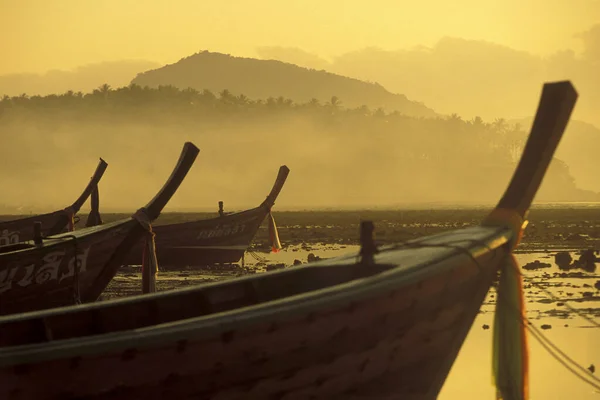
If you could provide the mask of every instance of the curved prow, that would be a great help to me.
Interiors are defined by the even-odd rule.
[[[288,176],[290,169],[284,165],[280,167],[276,180],[271,190],[271,191],[267,197],[260,206],[265,206],[270,209],[274,204]]]
[[[85,202],[90,196],[97,186],[103,175],[106,169],[108,164],[101,158],[95,172],[90,181],[83,192],[80,196],[70,207],[74,213],[77,213]]]
[[[160,214],[163,209],[177,190],[193,164],[200,150],[191,142],[186,142],[184,146],[179,159],[172,173],[162,188],[157,194],[144,208],[146,214],[151,221],[155,220]]]
[[[540,186],[569,120],[578,96],[577,92],[569,80],[544,84],[540,101],[530,133],[519,163],[507,189],[495,209],[513,210],[523,219],[526,215]]]

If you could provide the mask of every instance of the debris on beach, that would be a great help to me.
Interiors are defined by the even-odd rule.
[[[573,260],[569,252],[563,251],[559,252],[555,255],[555,262],[557,266],[561,269],[569,269],[570,265]]]
[[[549,263],[545,263],[538,261],[540,260],[535,260],[535,261],[525,264],[522,268],[526,270],[536,270],[544,268],[550,268],[552,265]]]

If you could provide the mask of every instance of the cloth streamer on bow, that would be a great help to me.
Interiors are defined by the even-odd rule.
[[[74,231],[74,227],[75,223],[74,219],[75,215],[75,212],[72,207],[68,207],[63,210],[66,213],[68,222],[67,228],[68,226],[68,231],[70,232]]]
[[[274,218],[270,210],[269,211],[269,237],[271,245],[272,251],[272,252],[276,253],[280,251],[282,248]]]
[[[500,280],[498,284],[493,333],[493,379],[496,386],[496,400],[528,400],[528,350],[526,330],[525,308],[522,281],[522,277],[518,263],[512,251],[519,243],[523,235],[523,231],[527,223],[515,210],[496,209],[485,220],[483,225],[492,226],[509,226],[513,232],[513,239],[509,244],[511,253],[507,255],[501,268]]]
[[[152,227],[148,217],[143,209],[139,209],[133,216],[147,232],[145,240],[142,262],[142,293],[152,293],[156,291],[156,280],[158,273],[158,263],[156,254],[155,239],[154,241],[155,234],[152,230]]]

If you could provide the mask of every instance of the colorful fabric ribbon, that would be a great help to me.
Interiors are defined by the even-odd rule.
[[[528,400],[528,350],[526,330],[526,320],[522,282],[522,277],[515,256],[511,253],[507,258],[503,267],[497,292],[496,307],[494,318],[493,341],[493,371],[494,381],[497,389],[496,400]]]
[[[151,293],[156,292],[156,279],[159,271],[155,243],[155,233],[153,232],[151,224],[148,217],[143,209],[139,209],[133,216],[147,232],[145,239],[144,248],[142,259],[142,293]]]
[[[529,361],[526,328],[526,316],[521,272],[517,261],[512,252],[521,241],[527,222],[515,210],[507,209],[495,209],[483,222],[483,226],[500,226],[509,227],[513,232],[509,248],[511,253],[507,255],[501,268],[500,280],[498,286],[494,319],[493,340],[493,380],[496,387],[496,400],[528,400],[528,369]]]
[[[274,218],[270,210],[269,211],[269,236],[272,252],[276,253],[280,251],[282,248],[279,237],[277,228],[275,222]]]
[[[75,231],[74,230],[75,221],[74,219],[76,214],[72,207],[68,207],[63,210],[66,213],[67,217],[67,227],[69,232]]]

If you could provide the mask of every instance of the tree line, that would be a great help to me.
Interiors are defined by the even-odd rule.
[[[53,132],[66,124],[73,128],[68,135],[84,137],[95,126],[113,126],[94,141],[110,141],[112,135],[124,136],[132,123],[153,128],[160,126],[171,136],[183,125],[180,131],[209,136],[212,132],[227,131],[227,141],[252,133],[260,141],[260,132],[281,132],[278,138],[283,139],[301,136],[305,143],[316,143],[328,137],[341,148],[337,159],[348,163],[378,161],[399,172],[411,173],[406,175],[426,186],[430,182],[438,182],[439,191],[496,190],[498,179],[504,179],[510,176],[521,153],[526,137],[523,127],[500,118],[487,122],[478,117],[466,121],[456,114],[431,118],[411,117],[396,111],[387,111],[382,107],[372,109],[365,105],[353,108],[345,107],[342,99],[334,95],[326,101],[315,99],[300,103],[284,97],[261,99],[251,99],[242,94],[236,95],[225,89],[218,93],[190,88],[181,90],[173,86],[143,87],[134,84],[115,89],[105,84],[89,93],[73,92],[43,96],[4,96],[0,100],[0,131],[12,136],[13,140],[27,131],[36,136],[36,142],[51,145]],[[575,190],[574,181],[565,162],[554,160],[546,180],[557,190]],[[291,154],[307,151],[294,148]],[[3,155],[10,159],[11,153]]]

